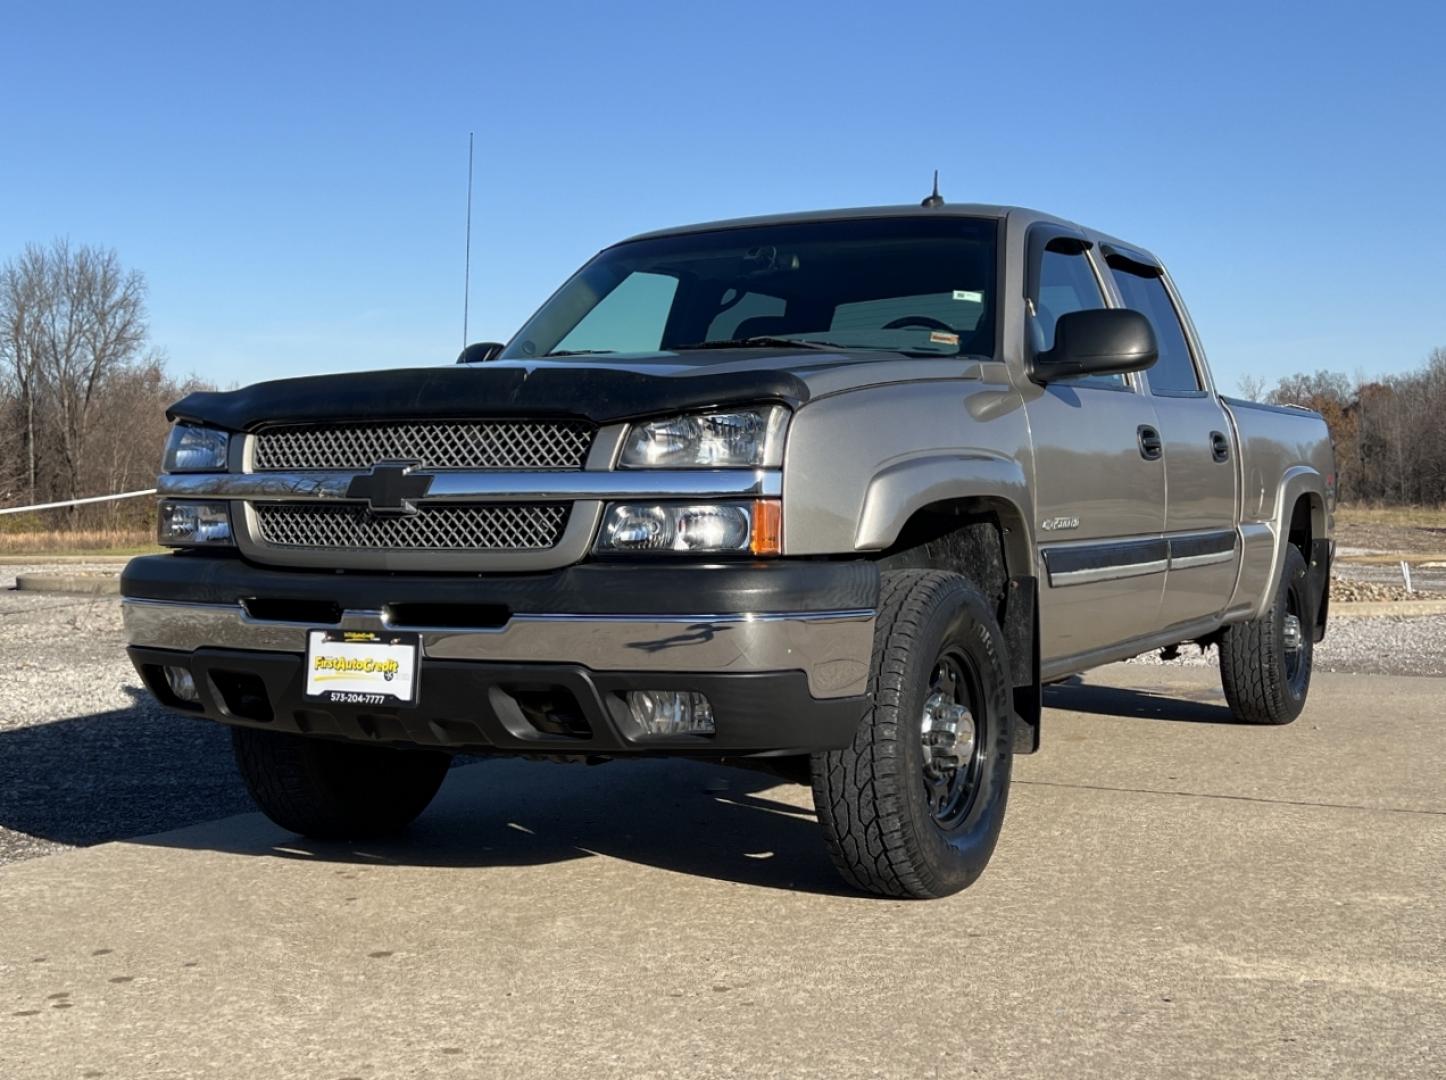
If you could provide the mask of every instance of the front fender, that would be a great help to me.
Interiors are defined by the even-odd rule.
[[[1022,462],[1030,460],[1029,431],[1017,392],[977,379],[947,378],[876,387],[818,398],[797,411],[789,430],[783,481],[784,547],[788,556],[837,555],[888,549],[912,514],[928,504],[963,498],[982,498],[998,504],[1004,518],[1014,518],[1008,536],[1012,566],[1031,567],[1029,528],[1032,502]]]

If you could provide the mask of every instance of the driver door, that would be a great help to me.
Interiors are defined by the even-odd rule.
[[[1165,518],[1165,467],[1154,406],[1134,377],[1116,375],[1073,378],[1038,387],[1025,404],[1035,450],[1036,541],[1039,553],[1042,658],[1046,675],[1065,674],[1088,665],[1096,655],[1154,631],[1158,624],[1168,562],[1163,533]],[[1055,321],[1068,312],[1108,306],[1100,272],[1093,259],[1090,242],[1081,235],[1053,227],[1036,227],[1029,244],[1026,347],[1035,355],[1053,346]]]

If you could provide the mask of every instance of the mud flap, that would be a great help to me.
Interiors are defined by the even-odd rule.
[[[1325,636],[1329,605],[1330,575],[1334,543],[1326,539],[1316,539],[1311,542],[1310,561],[1308,572],[1309,593],[1315,604],[1313,619],[1313,641],[1319,643]]]
[[[1033,577],[1016,577],[1009,580],[1002,628],[1010,654],[1011,671],[1013,678],[1013,753],[1030,755],[1039,749],[1041,736],[1042,688],[1040,677],[1040,646],[1037,579]]]

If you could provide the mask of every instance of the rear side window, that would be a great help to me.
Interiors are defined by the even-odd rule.
[[[1159,352],[1158,361],[1145,373],[1151,388],[1155,392],[1194,392],[1203,389],[1178,314],[1159,274],[1121,260],[1111,259],[1110,269],[1126,307],[1146,315],[1153,327]]]
[[[1029,316],[1030,338],[1035,355],[1053,348],[1056,323],[1061,316],[1077,311],[1101,308],[1105,306],[1101,289],[1085,252],[1071,244],[1067,247],[1048,247],[1041,253],[1036,293],[1031,299],[1033,311]],[[1075,384],[1124,388],[1127,384],[1123,375],[1086,376],[1064,381]]]

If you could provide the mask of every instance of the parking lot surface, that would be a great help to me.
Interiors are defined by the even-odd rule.
[[[824,855],[806,791],[751,773],[666,761],[588,767],[494,760],[453,770],[437,802],[403,841],[363,847],[304,843],[249,812],[152,836],[27,860],[0,869],[0,1077],[639,1077],[1104,1076],[1438,1077],[1446,1075],[1446,922],[1440,894],[1446,863],[1446,680],[1322,674],[1303,718],[1281,730],[1228,724],[1212,669],[1117,665],[1050,691],[1044,751],[1017,763],[1008,822],[993,863],[977,887],[947,901],[878,901],[842,891]]]

